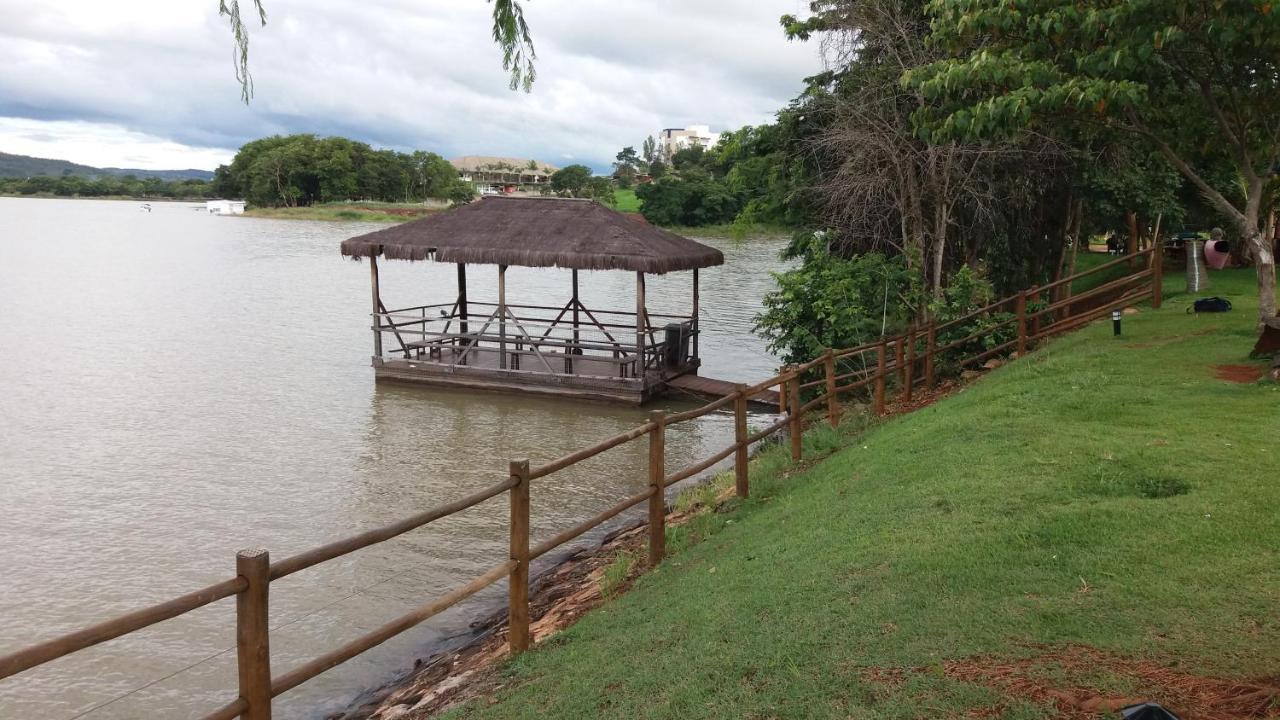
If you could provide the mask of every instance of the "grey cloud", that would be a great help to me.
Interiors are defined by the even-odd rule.
[[[788,44],[777,25],[777,16],[800,9],[796,0],[608,2],[604,0],[526,0],[526,10],[538,52],[538,81],[532,94],[510,92],[498,51],[489,40],[489,5],[481,0],[381,0],[362,4],[341,0],[267,0],[269,23],[251,35],[251,62],[257,93],[249,108],[240,103],[232,72],[230,37],[213,0],[113,5],[113,12],[139,14],[100,23],[67,20],[101,4],[69,1],[31,5],[14,0],[0,0],[0,116],[111,123],[193,146],[234,148],[246,140],[272,133],[306,132],[346,135],[386,147],[431,149],[445,155],[478,154],[524,155],[558,161],[569,155],[603,170],[621,145],[637,145],[657,128],[699,122],[719,130],[765,121],[800,90],[802,78],[820,69],[816,47]]]

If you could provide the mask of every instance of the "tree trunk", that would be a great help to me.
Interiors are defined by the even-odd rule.
[[[1136,212],[1132,211],[1126,211],[1126,221],[1128,229],[1128,238],[1126,248],[1126,253],[1130,258],[1129,263],[1132,267],[1134,263],[1134,257],[1137,253],[1138,235],[1138,225]]]
[[[1255,229],[1249,239],[1249,244],[1255,260],[1255,266],[1259,291],[1259,316],[1258,329],[1261,330],[1263,325],[1268,321],[1276,317],[1276,277],[1274,255],[1274,251],[1269,238],[1262,233]]]
[[[941,299],[943,291],[943,275],[947,234],[947,226],[949,221],[945,199],[939,199],[935,211],[934,245],[932,249],[932,254],[930,272],[934,298]]]

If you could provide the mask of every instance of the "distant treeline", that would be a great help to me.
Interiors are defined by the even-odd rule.
[[[141,178],[131,175],[91,179],[69,174],[61,176],[35,176],[27,178],[0,178],[0,195],[52,195],[62,197],[122,197],[191,200],[199,200],[214,196],[211,182],[193,179],[179,180],[164,180],[152,177]]]
[[[412,202],[432,198],[464,202],[474,196],[472,187],[460,179],[457,170],[445,159],[434,153],[419,151],[406,154],[390,150],[376,150],[367,144],[340,137],[318,137],[309,133],[285,136],[274,136],[252,141],[242,146],[231,163],[217,168],[213,182],[213,193],[223,197],[243,198],[255,206],[292,207],[348,200],[368,200],[390,202]]]

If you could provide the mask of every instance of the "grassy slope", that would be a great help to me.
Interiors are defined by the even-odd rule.
[[[1274,611],[1280,592],[1280,461],[1274,439],[1280,431],[1280,388],[1270,384],[1236,385],[1212,379],[1211,364],[1245,362],[1254,314],[1251,281],[1247,272],[1214,274],[1214,294],[1231,295],[1237,310],[1228,315],[1186,316],[1187,296],[1172,296],[1161,311],[1126,317],[1124,340],[1111,339],[1109,323],[1096,323],[986,377],[953,398],[874,428],[854,445],[766,490],[731,512],[708,515],[714,531],[638,581],[634,589],[507,667],[515,684],[493,705],[473,705],[458,712],[465,717],[944,717],[997,703],[991,691],[925,670],[896,685],[869,680],[867,668],[936,668],[942,660],[979,654],[1030,655],[1029,643],[1083,643],[1200,672],[1245,677],[1274,672],[1280,661],[1280,624]],[[1013,698],[1003,717],[1043,717],[1028,701]],[[1125,689],[1125,681],[1099,670],[1098,684]]]
[[[640,212],[641,202],[633,189],[627,189],[615,188],[614,192],[615,204],[614,209],[623,212]]]

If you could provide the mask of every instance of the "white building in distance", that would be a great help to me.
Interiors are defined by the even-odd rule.
[[[660,131],[657,140],[657,148],[659,156],[669,163],[674,153],[680,150],[694,146],[700,146],[708,150],[715,146],[720,137],[720,133],[711,133],[708,125],[692,125],[685,128],[667,128]]]

